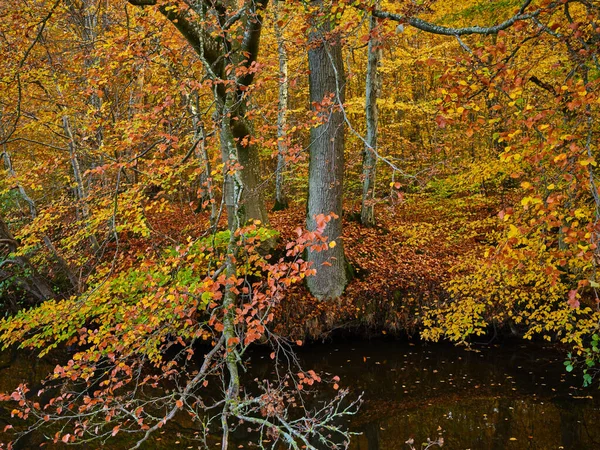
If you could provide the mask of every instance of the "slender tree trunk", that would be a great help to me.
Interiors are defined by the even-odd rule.
[[[235,233],[239,229],[246,217],[243,210],[240,210],[240,203],[246,185],[242,178],[240,169],[238,168],[239,150],[236,145],[232,129],[230,112],[234,99],[232,94],[228,94],[224,103],[220,105],[221,113],[221,132],[220,136],[222,156],[224,164],[224,179],[223,192],[225,204],[227,209],[228,225],[230,236],[227,252],[226,267],[226,276],[228,280],[237,280],[237,268],[236,263],[238,250]],[[237,297],[233,290],[235,286],[229,282],[225,287],[223,302],[223,334],[226,345],[226,365],[229,378],[228,387],[226,393],[226,401],[223,407],[221,419],[222,433],[223,431],[221,448],[227,449],[229,442],[229,431],[228,420],[230,410],[239,399],[239,383],[238,362],[235,347],[230,349],[229,341],[235,337],[235,307],[237,303]]]
[[[228,222],[228,228],[232,234],[243,224],[239,223],[243,221],[247,218],[239,208],[243,192],[246,186],[242,177],[239,167],[239,156],[238,151],[231,126],[231,122],[228,105],[232,102],[228,101],[222,108],[221,114],[220,135],[222,158],[224,165],[223,198],[227,210]]]
[[[206,146],[206,134],[203,125],[200,125],[201,130],[199,155],[204,167],[204,173],[207,175],[203,182],[203,188],[205,188],[206,194],[206,201],[209,202],[211,211],[210,220],[211,227],[215,227],[217,218],[217,207],[214,195],[214,188],[212,180],[212,168]]]
[[[367,135],[363,155],[363,188],[361,210],[361,224],[371,226],[375,225],[374,205],[375,187],[376,178],[378,117],[378,111],[377,100],[380,94],[380,76],[378,70],[381,58],[381,51],[380,42],[376,35],[377,19],[371,15],[370,22],[370,37],[368,45],[368,61],[366,77],[366,91],[365,106]]]
[[[342,206],[344,163],[344,120],[342,112],[336,106],[336,101],[344,102],[344,72],[341,43],[338,36],[331,36],[329,18],[317,18],[314,23],[315,29],[310,35],[308,58],[310,74],[309,79],[311,104],[318,105],[333,94],[334,106],[314,113],[325,115],[323,124],[311,130],[307,224],[309,231],[317,228],[315,217],[320,214],[336,214],[327,224],[324,233],[332,244],[324,251],[308,251],[307,259],[316,271],[316,275],[307,278],[307,285],[311,293],[319,299],[331,299],[339,297],[347,284],[346,265],[342,236]],[[322,0],[312,0],[311,5],[323,8]]]
[[[195,147],[196,158],[200,163],[203,171],[200,178],[200,188],[201,192],[199,210],[204,208],[204,204],[209,203],[211,212],[210,219],[211,227],[214,227],[217,215],[217,208],[216,201],[214,197],[214,188],[212,180],[212,169],[206,146],[206,135],[203,122],[199,112],[199,98],[196,90],[189,100],[190,109],[192,116],[192,123],[194,131],[194,136],[193,140]]]
[[[278,108],[277,131],[278,155],[277,160],[276,183],[276,198],[274,210],[282,210],[288,208],[288,202],[284,190],[284,184],[285,158],[288,152],[286,126],[287,128],[287,120],[289,89],[288,66],[288,58],[282,30],[279,24],[279,1],[274,4],[274,20],[275,34],[277,41],[279,64],[279,87]]]
[[[226,345],[226,365],[229,378],[226,394],[226,401],[223,408],[221,419],[222,431],[223,431],[221,448],[227,450],[229,442],[229,429],[228,420],[230,416],[230,411],[235,407],[239,400],[240,384],[238,363],[239,365],[238,355],[236,351],[236,345],[230,346],[229,342],[237,337],[235,327],[235,321],[237,300],[237,296],[232,289],[235,288],[235,283],[225,285],[225,291],[223,303],[224,316],[223,321],[223,335]],[[233,230],[230,235],[230,239],[228,247],[228,254],[226,262],[226,276],[228,280],[236,280],[238,275],[237,271],[236,258],[238,251],[236,239]]]
[[[63,128],[69,140],[68,145],[70,161],[72,166],[75,183],[76,196],[80,204],[78,209],[80,217],[84,222],[87,228],[90,215],[87,194],[84,183],[81,169],[77,153],[77,148],[75,139],[69,118],[66,114],[63,118]],[[89,241],[93,251],[97,251],[99,247],[98,241],[93,233],[90,232]]]

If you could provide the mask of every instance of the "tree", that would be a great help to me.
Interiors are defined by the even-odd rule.
[[[309,251],[307,259],[316,270],[316,275],[307,279],[308,288],[313,295],[320,299],[335,299],[341,295],[347,283],[346,262],[342,237],[342,207],[344,163],[344,117],[339,106],[345,100],[345,86],[341,36],[331,28],[331,17],[323,0],[315,0],[310,3],[314,10],[309,38],[309,49],[308,54],[309,68],[310,98],[313,111],[320,117],[321,124],[311,129],[308,196],[307,203],[307,226],[309,230],[314,230],[323,225],[317,222],[317,217],[331,214],[331,219],[325,225],[325,234],[329,240],[328,245],[318,251]]]
[[[284,188],[284,173],[286,166],[286,156],[288,156],[287,133],[287,121],[288,109],[289,87],[288,62],[288,56],[282,28],[280,21],[280,2],[276,2],[274,6],[274,25],[275,35],[277,42],[277,49],[279,65],[279,74],[280,78],[279,85],[277,127],[277,144],[278,148],[276,176],[276,189],[274,210],[280,210],[289,207]]]
[[[131,4],[139,6],[158,6],[159,11],[175,26],[196,52],[213,84],[214,99],[220,130],[221,149],[226,175],[224,194],[230,227],[234,227],[238,220],[243,224],[252,218],[268,225],[268,218],[262,197],[262,190],[259,173],[260,164],[250,121],[246,118],[249,92],[257,70],[256,64],[262,29],[262,14],[269,0],[247,1],[238,9],[236,1],[222,2],[201,1],[190,6],[183,3],[160,3],[155,0],[128,0]],[[237,171],[238,163],[241,167],[237,176],[232,176],[231,171]],[[238,197],[242,201],[237,209]],[[237,210],[239,217],[233,217]]]
[[[3,155],[7,173],[0,190],[2,249],[1,278],[8,276],[39,304],[0,322],[0,342],[46,351],[66,345],[75,352],[48,377],[51,404],[42,404],[24,385],[1,398],[15,405],[14,415],[67,425],[53,439],[66,442],[108,439],[127,430],[141,449],[153,433],[181,413],[188,414],[206,436],[206,422],[219,432],[222,448],[231,447],[234,428],[241,423],[265,435],[278,436],[283,445],[315,447],[315,439],[336,447],[331,422],[354,412],[343,405],[343,391],[315,415],[294,401],[321,376],[293,365],[273,382],[252,384],[240,369],[250,345],[272,342],[274,360],[293,359],[289,343],[273,333],[273,320],[293,310],[301,333],[312,332],[312,318],[335,317],[396,329],[402,317],[426,337],[463,340],[494,323],[520,322],[530,336],[556,331],[595,364],[599,316],[595,303],[599,200],[596,180],[598,85],[596,6],[588,2],[546,3],[527,1],[512,11],[499,4],[460,10],[461,21],[492,20],[499,12],[509,19],[490,27],[442,27],[416,16],[448,14],[428,10],[429,3],[311,1],[286,7],[302,6],[309,25],[308,78],[303,70],[287,85],[283,39],[276,24],[265,67],[257,59],[261,36],[269,27],[266,1],[185,1],[142,0],[98,2],[37,2],[21,14],[16,0],[0,4],[0,16],[14,18],[0,24],[0,35],[7,46],[0,98]],[[273,214],[286,241],[272,258],[264,250],[278,233],[267,227],[258,171],[268,164],[266,154],[278,155],[272,198],[281,200],[283,154],[307,146],[311,161],[285,180],[290,192],[308,187],[307,232],[300,228],[293,210]],[[354,193],[349,202],[362,203],[363,223],[373,223],[373,182],[376,162],[383,159],[378,175],[385,183],[404,167],[424,172],[429,193],[402,193],[412,204],[381,209],[381,229],[348,225],[346,235],[356,246],[344,245],[342,234],[342,194]],[[362,298],[335,302],[347,284],[345,249],[351,259],[379,255],[350,289],[360,285]],[[456,211],[473,211],[472,199],[489,201],[482,221],[449,230],[434,221],[442,211],[457,225]],[[511,188],[498,219],[494,214],[497,203],[479,193],[483,184],[497,176]],[[377,122],[378,48],[386,49],[380,72],[390,80],[379,100],[382,112]],[[407,27],[408,48],[391,48],[393,21]],[[59,272],[74,275],[73,288],[46,282]],[[306,53],[291,50],[292,41],[304,49],[305,40],[287,34],[291,64]],[[433,216],[425,227],[410,214],[429,215],[421,200],[427,194]],[[286,304],[281,304],[290,287],[305,280],[318,302],[298,286]],[[443,275],[443,288],[421,276],[429,270]],[[295,81],[310,83],[310,108],[301,89],[293,90]],[[222,388],[219,398],[206,397],[206,383]],[[363,73],[346,75],[345,63],[356,61]],[[365,116],[366,140],[351,122]],[[465,253],[457,263],[455,242],[466,240]],[[365,192],[361,192],[360,154],[364,154]],[[404,141],[400,129],[408,124],[415,133]],[[493,152],[477,132],[493,137]],[[175,389],[153,392],[162,381]],[[208,213],[196,205],[199,199],[212,207]],[[11,27],[18,17],[28,19],[22,27]],[[90,250],[91,237],[97,238],[99,251]],[[95,17],[102,17],[105,25],[93,29]],[[448,297],[427,297],[435,289]],[[226,207],[228,223],[218,220]],[[286,109],[294,126],[287,130]],[[132,394],[139,387],[147,396]],[[419,276],[410,272],[413,261]]]
[[[377,99],[379,98],[381,82],[379,72],[379,66],[382,54],[381,43],[377,37],[377,19],[371,15],[369,23],[368,61],[367,65],[365,95],[365,115],[367,132],[365,142],[363,154],[363,187],[361,209],[361,224],[369,226],[373,226],[375,222],[374,206],[375,200],[375,190],[377,155],[378,113]],[[375,7],[379,6],[376,2]]]
[[[242,391],[240,368],[246,348],[258,340],[271,341],[274,345],[273,358],[289,357],[290,345],[273,336],[267,327],[286,288],[314,272],[300,255],[323,243],[322,230],[329,217],[315,216],[317,227],[307,233],[300,231],[284,256],[273,265],[259,249],[274,238],[275,232],[264,227],[264,220],[246,220],[263,207],[252,190],[256,183],[248,155],[253,139],[245,115],[252,81],[258,69],[255,60],[262,25],[259,13],[266,3],[249,2],[235,12],[208,2],[192,10],[184,6],[158,4],[159,11],[170,19],[193,46],[206,71],[215,106],[214,122],[219,134],[223,166],[223,202],[228,210],[228,228],[219,232],[214,217],[206,235],[198,234],[175,244],[135,253],[118,252],[121,241],[130,232],[137,234],[150,208],[143,207],[134,228],[125,228],[117,221],[124,192],[136,192],[137,180],[125,179],[130,168],[140,173],[141,157],[161,143],[166,157],[174,148],[175,133],[163,132],[167,137],[142,149],[137,156],[129,147],[124,161],[115,156],[115,189],[105,206],[113,207],[107,218],[116,250],[112,261],[104,260],[98,275],[90,281],[88,289],[77,296],[46,302],[2,322],[3,344],[39,348],[43,354],[62,344],[77,346],[77,351],[66,364],[58,366],[48,379],[53,400],[41,408],[37,401],[30,403],[25,385],[0,399],[26,406],[14,415],[37,418],[34,428],[53,421],[68,425],[53,437],[56,442],[103,439],[123,431],[136,434],[135,448],[141,448],[151,435],[183,410],[195,419],[204,438],[208,430],[199,424],[218,422],[222,434],[221,449],[230,446],[230,429],[242,422],[256,430],[260,439],[267,432],[291,447],[315,448],[314,441],[335,448],[337,436],[347,440],[348,433],[333,423],[355,411],[356,402],[344,403],[347,391],[341,391],[318,412],[303,410],[303,387],[322,381],[316,373],[293,366],[273,384],[259,385],[260,396],[252,396]],[[173,381],[179,388],[160,397],[135,397],[134,392],[165,380]],[[223,398],[213,403],[201,399],[207,383],[223,383]],[[195,144],[204,139],[198,105],[190,105]],[[189,365],[199,340],[212,346],[201,356],[202,364],[195,372]],[[70,159],[79,139],[61,114],[60,122],[66,132]],[[85,174],[105,173],[107,166],[92,171],[78,170],[77,187]],[[167,96],[159,111],[164,115],[175,102]],[[167,349],[180,346],[174,357],[166,357]],[[184,101],[188,85],[179,86]],[[178,167],[161,173],[170,178]],[[152,5],[156,2],[131,2],[139,6]],[[201,83],[191,83],[193,93]],[[190,16],[201,21],[192,24]],[[170,123],[159,121],[166,129]]]

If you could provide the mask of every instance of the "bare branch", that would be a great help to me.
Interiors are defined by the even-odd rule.
[[[538,9],[530,13],[525,13],[525,9],[529,6],[532,0],[526,0],[522,5],[517,14],[503,22],[499,24],[487,27],[476,26],[456,28],[443,26],[431,23],[419,18],[411,17],[380,10],[371,11],[373,16],[384,19],[388,19],[407,24],[422,31],[440,35],[453,36],[460,36],[477,34],[484,35],[490,35],[498,33],[509,28],[519,21],[531,20],[539,16],[543,9]]]

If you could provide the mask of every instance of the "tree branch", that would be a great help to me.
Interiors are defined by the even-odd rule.
[[[251,7],[248,19],[247,20],[246,28],[241,46],[241,52],[246,55],[247,58],[244,66],[249,68],[257,59],[258,56],[260,40],[262,28],[262,18],[261,13],[266,7],[268,3],[268,0],[259,0],[257,1],[251,1]],[[239,78],[239,84],[246,86],[249,86],[253,81],[255,73],[249,73]]]
[[[476,34],[485,35],[492,35],[509,28],[519,21],[530,20],[539,16],[543,9],[538,9],[530,13],[525,13],[525,9],[529,6],[532,0],[526,0],[522,5],[517,14],[503,22],[499,24],[487,27],[476,26],[457,28],[437,25],[415,17],[409,17],[402,15],[380,10],[373,10],[372,15],[379,18],[388,19],[407,24],[422,31],[440,35],[453,36],[460,36]]]
[[[215,64],[220,55],[216,50],[219,46],[215,39],[209,37],[202,27],[200,23],[189,15],[189,10],[181,10],[177,4],[173,3],[169,4],[161,4],[158,8],[162,15],[166,17],[177,29],[188,42],[198,55],[203,55],[210,64]],[[157,0],[126,0],[131,4],[135,6],[153,6],[157,4]],[[206,45],[208,43],[213,45]]]

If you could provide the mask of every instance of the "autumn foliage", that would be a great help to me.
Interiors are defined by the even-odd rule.
[[[289,354],[292,343],[325,336],[339,328],[363,334],[415,334],[432,341],[444,339],[467,344],[479,336],[507,333],[559,342],[572,350],[567,369],[581,364],[588,385],[597,373],[600,318],[597,275],[600,204],[597,175],[600,99],[600,7],[592,1],[462,2],[319,1],[303,2],[199,2],[151,0],[41,1],[26,5],[9,0],[0,4],[1,76],[0,81],[0,145],[5,171],[0,183],[0,300],[6,315],[0,323],[0,342],[41,352],[68,348],[69,358],[46,379],[52,398],[44,404],[23,385],[1,398],[16,405],[12,414],[41,423],[67,421],[69,428],[54,435],[55,442],[111,437],[124,430],[139,432],[140,442],[183,410],[199,421],[209,412],[226,437],[230,416],[287,442],[310,444],[316,435],[334,449],[338,444],[328,433],[329,420],[354,413],[342,400],[348,392],[341,390],[321,413],[301,423],[295,395],[321,380],[321,375],[298,367],[280,378],[277,388],[261,385],[258,397],[243,396],[238,368],[249,345],[272,343],[274,360]],[[326,134],[335,117],[345,140],[338,155],[345,181],[328,187],[344,196],[343,210],[324,209],[307,219],[307,195],[316,181],[308,156],[315,147],[315,130]],[[365,106],[369,49],[380,52],[375,148],[365,140],[368,128]],[[322,49],[332,63],[333,91],[312,102],[308,53]],[[340,297],[312,296],[305,281],[330,269],[349,282]],[[365,154],[371,152],[377,163],[372,223],[361,224]],[[223,400],[207,407],[198,392],[218,378],[222,384]],[[160,398],[137,397],[132,391],[169,382],[179,386]],[[316,253],[327,256],[319,268],[308,262]],[[340,49],[344,67],[333,61]],[[328,379],[338,392],[340,378]]]

